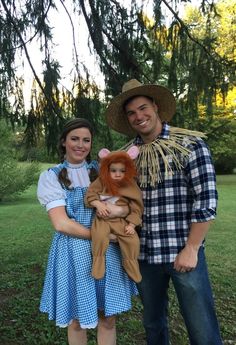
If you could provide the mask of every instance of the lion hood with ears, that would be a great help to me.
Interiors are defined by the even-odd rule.
[[[118,151],[110,152],[109,150],[105,149],[100,150],[99,155],[101,159],[100,164],[99,176],[104,187],[106,191],[109,195],[119,195],[119,188],[130,184],[133,179],[137,176],[137,173],[135,165],[134,160],[138,155],[139,151],[137,147],[138,146],[134,146],[126,152],[124,151]],[[112,163],[123,163],[125,166],[125,174],[124,178],[120,181],[115,181],[110,177],[109,168]]]

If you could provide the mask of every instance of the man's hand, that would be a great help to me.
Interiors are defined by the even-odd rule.
[[[192,223],[191,226],[189,235],[185,246],[183,249],[177,256],[174,263],[174,268],[179,272],[188,272],[192,270],[196,267],[198,260],[198,251],[208,231],[211,221],[207,221],[209,222],[196,223]]]
[[[184,272],[188,272],[192,270],[196,267],[198,260],[198,249],[188,245],[187,244],[177,256],[174,263],[174,267],[176,271],[184,273]]]

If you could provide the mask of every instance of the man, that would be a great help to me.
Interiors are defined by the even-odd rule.
[[[148,345],[169,345],[169,338],[167,320],[168,294],[169,281],[172,280],[177,296],[181,312],[185,322],[191,345],[222,345],[207,268],[204,252],[204,240],[211,222],[216,217],[217,195],[215,180],[215,173],[209,149],[201,137],[202,133],[169,126],[166,122],[171,120],[175,112],[175,99],[172,93],[164,87],[157,85],[144,85],[133,79],[124,84],[121,94],[114,98],[106,110],[106,117],[108,125],[113,129],[130,137],[135,137],[131,144],[139,145],[140,152],[137,162],[137,166],[139,174],[139,184],[142,190],[144,205],[143,223],[140,235],[141,246],[140,251],[140,268],[143,279],[138,285],[140,294],[144,307],[144,315],[143,319]]]

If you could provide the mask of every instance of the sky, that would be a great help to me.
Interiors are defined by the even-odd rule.
[[[51,15],[50,24],[53,28],[54,41],[57,42],[57,46],[54,48],[55,56],[60,63],[63,79],[62,77],[61,83],[66,86],[69,86],[71,75],[71,70],[74,65],[73,56],[72,30],[70,21],[63,8],[63,7],[58,0],[58,12],[54,11],[55,12]],[[78,22],[78,15],[74,21],[75,34],[78,45],[76,46],[80,48],[78,52],[80,62],[85,64],[89,71],[91,76],[93,76],[101,88],[104,88],[104,80],[101,74],[96,57],[90,53],[88,46],[88,33],[86,24],[82,15],[80,17]],[[29,48],[30,59],[38,75],[42,70],[41,61],[42,56],[39,50],[38,43],[34,41]],[[28,89],[31,88],[33,80],[33,75],[31,70],[27,61],[25,59],[24,63],[23,72],[25,83],[26,97],[28,97]],[[150,10],[152,5],[152,0],[146,0],[145,7],[146,12],[150,14]],[[127,7],[132,0],[119,0],[120,3],[124,2]],[[71,14],[72,18],[73,14]]]
[[[72,69],[75,64],[73,56],[73,52],[72,29],[69,18],[65,13],[62,6],[58,6],[59,12],[54,11],[51,16],[50,21],[50,25],[52,28],[53,39],[56,44],[53,49],[53,56],[59,61],[61,68],[62,75],[61,84],[66,87],[70,88],[71,80],[73,77],[71,73]],[[86,65],[91,75],[99,79],[102,87],[103,80],[95,56],[90,54],[88,47],[88,34],[83,17],[81,16],[78,23],[78,16],[75,22],[74,27],[76,31],[75,34],[77,42],[77,47],[81,48],[78,52],[80,61]],[[27,60],[24,58],[24,65],[19,68],[19,73],[23,74],[24,84],[24,97],[27,105],[29,102],[30,92],[34,78],[33,74]],[[42,71],[42,54],[39,49],[39,43],[35,40],[31,45],[27,46],[29,53],[31,62],[37,74],[40,75]]]
[[[52,32],[57,46],[54,47],[55,57],[59,62],[61,66],[62,77],[61,82],[62,85],[70,89],[72,74],[71,75],[72,69],[75,64],[73,58],[73,52],[72,29],[69,18],[66,14],[62,5],[58,0],[58,12],[54,11],[51,15],[50,22],[50,26],[54,28]],[[77,47],[79,47],[79,51],[77,51],[80,61],[85,64],[88,69],[91,76],[93,76],[100,88],[104,89],[104,79],[100,71],[97,60],[95,55],[89,52],[88,43],[88,33],[86,24],[83,16],[80,16],[79,21],[77,15],[74,21],[75,36],[77,43]],[[34,79],[33,74],[27,61],[28,60],[24,60],[24,66],[19,69],[24,79],[24,95],[26,108],[30,106],[29,102],[32,85]],[[38,76],[42,71],[42,66],[41,61],[42,55],[40,51],[38,42],[34,41],[28,48],[31,61]],[[145,5],[145,11],[150,17],[152,14],[152,0],[146,0]],[[126,6],[133,0],[120,0],[120,3],[125,2]],[[192,2],[199,4],[202,0],[196,0]],[[72,9],[71,11],[71,15],[73,19]],[[70,0],[67,5],[70,3]]]

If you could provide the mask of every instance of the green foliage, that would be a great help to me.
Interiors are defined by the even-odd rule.
[[[36,187],[32,186],[29,190],[22,194],[19,199],[8,202],[3,202],[0,206],[0,231],[1,235],[0,248],[1,265],[0,292],[1,305],[0,316],[1,331],[0,340],[1,345],[67,345],[66,329],[55,327],[54,321],[48,321],[47,316],[39,312],[39,303],[41,295],[49,248],[53,233],[49,220],[45,211],[39,204],[36,198]],[[206,254],[208,261],[209,273],[214,293],[216,307],[224,344],[236,344],[236,261],[235,252],[236,234],[234,225],[236,221],[236,175],[217,176],[219,199],[218,215],[207,236],[206,245]],[[139,298],[134,298],[132,310],[117,317],[117,345],[146,345],[144,330],[142,324],[142,305]],[[169,299],[169,320],[171,344],[176,345],[189,345],[185,327],[179,311],[175,292],[171,284]],[[88,345],[95,345],[95,330],[89,330],[89,338]]]
[[[17,155],[20,161],[29,161],[48,162],[55,162],[59,161],[55,158],[55,155],[49,154],[47,149],[46,146],[41,143],[36,146],[33,146],[29,148],[27,148],[23,146]]]
[[[0,202],[4,199],[10,199],[14,196],[18,195],[25,191],[30,186],[35,183],[39,173],[39,166],[37,162],[30,163],[20,164],[15,157],[17,155],[14,149],[13,135],[9,128],[4,121],[0,121],[0,135],[2,144],[2,148],[0,152],[0,160],[1,164],[0,175]]]
[[[22,165],[17,162],[17,160],[11,157],[7,154],[0,153],[1,168],[0,171],[0,202],[4,199],[11,199],[16,196],[20,194],[30,187],[31,185],[35,183],[38,178],[39,172],[39,166],[37,162],[34,162]]]
[[[96,158],[99,150],[104,147],[112,151],[121,149],[127,142],[127,138],[123,135],[116,132],[112,130],[108,130],[104,123],[100,128],[100,132],[96,135],[95,136],[92,149],[92,157]]]
[[[1,147],[1,153],[5,152],[11,155],[13,154],[13,150],[12,145],[14,139],[12,130],[10,128],[5,120],[0,120],[0,129]]]
[[[212,148],[212,152],[216,170],[218,174],[229,174],[233,172],[236,167],[236,125],[235,121],[228,122],[225,118],[225,120],[221,119],[222,120],[215,121],[211,127],[211,132],[212,134],[210,139],[209,137],[209,144]],[[214,137],[214,142],[212,142],[212,137]]]
[[[199,122],[198,130],[199,130],[207,134],[207,138],[206,140],[211,150],[212,155],[215,167],[217,174],[232,174],[236,166],[236,124],[234,119],[232,120],[223,115],[219,114],[209,121],[207,118],[203,119]]]
[[[121,146],[122,137],[110,132],[102,116],[104,104],[101,98],[109,103],[111,97],[120,93],[123,83],[130,78],[136,78],[145,83],[157,83],[169,87],[174,93],[177,99],[177,113],[173,120],[173,125],[186,128],[197,129],[200,118],[199,107],[203,105],[209,121],[214,117],[215,94],[220,92],[224,99],[231,86],[235,84],[235,2],[228,0],[210,1],[202,0],[195,8],[186,0],[169,2],[153,1],[152,13],[148,11],[144,1],[118,2],[120,1],[98,0],[90,1],[86,5],[84,0],[61,2],[45,0],[36,1],[30,0],[13,0],[0,2],[0,25],[1,29],[0,50],[0,117],[7,118],[13,127],[20,123],[24,128],[24,157],[37,157],[41,160],[48,156],[56,158],[56,147],[59,134],[65,120],[72,117],[85,117],[91,121],[96,131],[95,147],[108,146],[113,149]],[[74,65],[69,76],[72,81],[68,89],[61,86],[61,63],[54,58],[54,22],[55,14],[59,16],[62,3],[71,23],[72,29]],[[84,17],[89,34],[89,47],[95,54],[105,81],[105,90],[100,90],[80,58],[81,47],[77,46],[76,33],[77,25],[80,21],[80,16]],[[23,92],[24,82],[17,74],[18,68],[21,64],[21,57],[28,60],[35,78],[31,92],[31,107],[29,111],[25,111]],[[33,40],[39,43],[38,53],[41,54],[41,62],[44,67],[43,78],[38,75],[27,52],[28,46]],[[179,8],[187,2],[190,6],[181,19]],[[40,149],[43,142],[47,150],[47,155]],[[215,154],[216,160],[220,160],[220,152]]]

